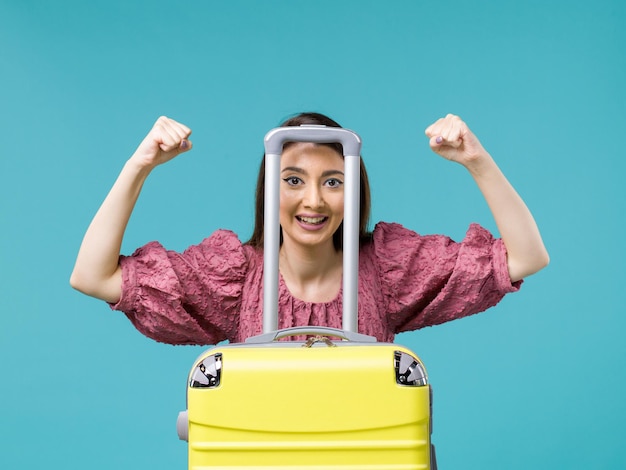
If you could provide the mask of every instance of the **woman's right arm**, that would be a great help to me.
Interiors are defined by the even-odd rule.
[[[172,159],[181,153],[190,150],[192,145],[188,138],[191,133],[189,128],[167,117],[160,117],[134,153],[124,166],[119,176],[87,229],[80,248],[70,280],[72,287],[86,294],[115,304],[120,299],[122,278],[119,263],[120,250],[124,233],[134,207],[146,178],[155,167]]]

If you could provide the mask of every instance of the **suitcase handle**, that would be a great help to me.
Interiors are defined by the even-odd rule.
[[[358,332],[358,270],[359,236],[360,182],[360,159],[361,139],[357,134],[347,129],[317,125],[302,125],[295,127],[281,127],[270,130],[264,138],[265,154],[264,239],[263,312],[263,333],[269,333],[278,329],[278,295],[279,273],[278,258],[280,233],[279,212],[280,158],[285,142],[342,143],[345,164],[343,240],[343,330],[354,332]]]
[[[360,155],[361,143],[360,137],[355,133],[347,129],[336,127],[329,127],[324,125],[304,124],[299,126],[281,127],[270,130],[266,135],[264,139],[265,149],[266,154],[278,155],[282,154],[284,143],[289,142],[337,143],[342,144],[344,155]]]
[[[254,344],[267,343],[275,341],[288,336],[311,335],[317,335],[338,337],[348,341],[366,343],[374,343],[377,341],[376,337],[350,331],[327,327],[315,326],[301,326],[278,330],[247,338],[244,342]]]

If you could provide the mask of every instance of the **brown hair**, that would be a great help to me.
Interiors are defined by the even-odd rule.
[[[265,155],[263,155],[258,175],[257,182],[255,200],[255,224],[253,233],[251,238],[245,243],[259,249],[263,249],[264,221],[265,164]],[[371,238],[367,228],[369,222],[371,206],[370,188],[367,173],[363,162],[361,158],[360,169],[360,206],[359,237],[361,242]],[[301,113],[288,119],[279,126],[284,127],[297,126],[305,124],[325,125],[331,127],[341,127],[338,123],[323,114],[311,112]],[[337,251],[341,250],[343,246],[343,222],[333,236],[333,242],[334,246]],[[321,144],[332,148],[343,156],[343,150],[341,144],[337,143],[331,143],[329,144]],[[288,147],[291,143],[286,143],[284,148]],[[282,242],[282,232],[281,234],[281,244]]]

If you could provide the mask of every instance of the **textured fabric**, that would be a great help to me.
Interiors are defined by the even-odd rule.
[[[377,337],[379,341],[392,341],[395,334],[442,323],[482,311],[498,303],[505,294],[519,289],[522,281],[512,284],[508,274],[504,244],[479,225],[471,224],[462,243],[441,235],[422,236],[397,224],[378,223],[371,240],[360,248],[359,273],[359,331]],[[123,276],[121,300],[111,308],[123,311],[141,333],[158,341],[175,344],[215,344],[223,340],[238,342],[262,332],[263,276],[263,253],[240,242],[234,233],[221,229],[211,236],[181,253],[165,250],[158,242],[152,242],[137,250],[132,256],[119,258]],[[281,276],[279,283],[279,328],[309,325],[341,328],[342,290],[331,302],[319,303],[304,302],[291,296]]]

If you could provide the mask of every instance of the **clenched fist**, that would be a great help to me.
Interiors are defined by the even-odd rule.
[[[466,124],[457,116],[449,114],[444,118],[439,119],[425,130],[425,134],[430,140],[430,146],[433,151],[439,155],[447,159],[461,164],[469,169],[473,166],[480,164],[483,160],[490,159],[490,157],[477,138],[470,130]]]
[[[141,143],[132,157],[140,166],[151,169],[172,159],[180,154],[189,150],[192,148],[192,142],[188,139],[191,134],[191,130],[186,126],[174,120],[164,116],[161,116]]]

